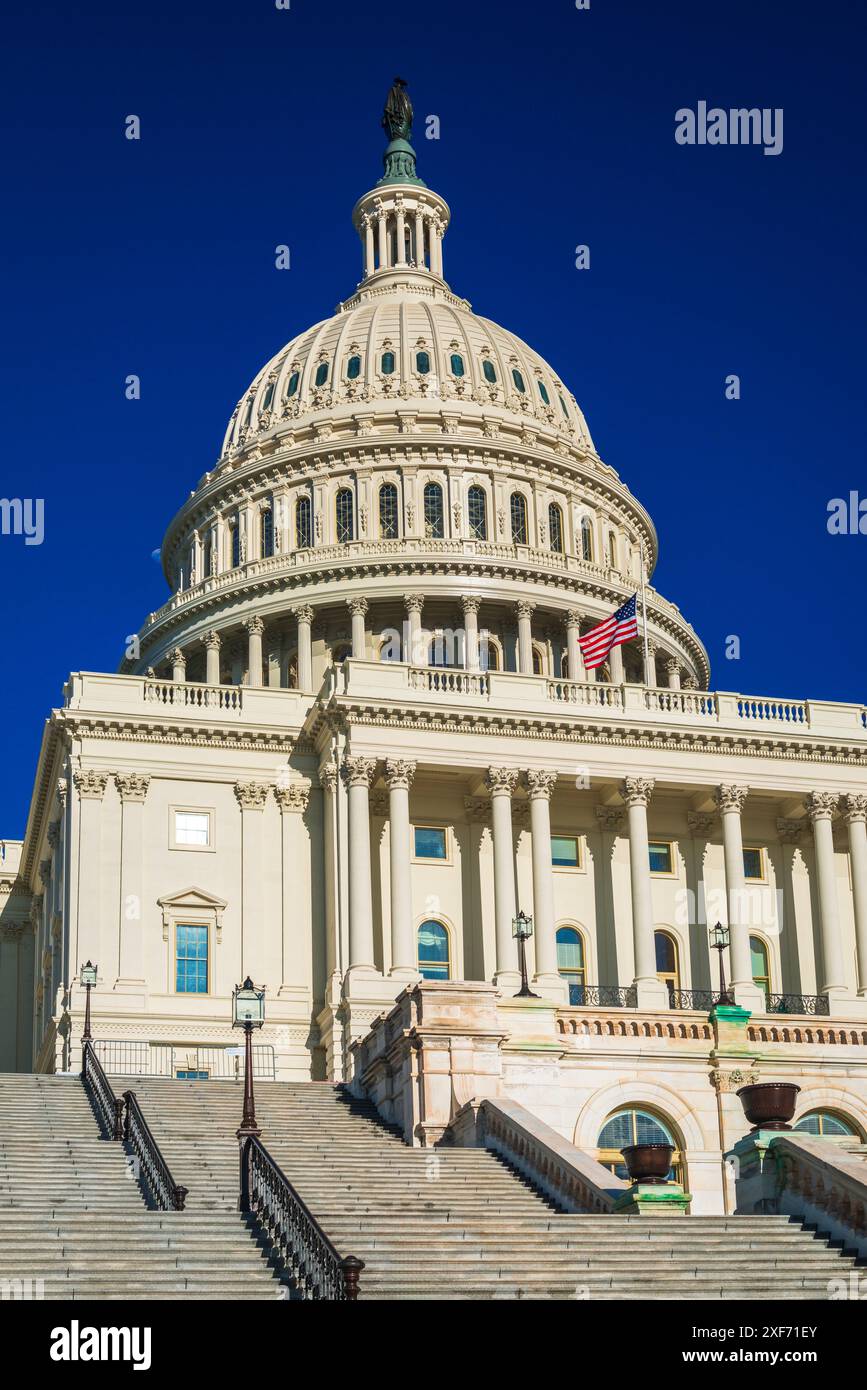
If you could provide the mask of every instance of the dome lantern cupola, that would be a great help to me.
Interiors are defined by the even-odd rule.
[[[359,200],[353,211],[353,223],[363,244],[363,287],[375,280],[378,287],[397,282],[406,283],[407,276],[444,285],[442,242],[450,220],[450,211],[444,199],[429,189],[416,173],[416,156],[409,138],[412,130],[413,110],[403,78],[396,78],[387,99],[381,124],[390,138],[383,157],[384,174],[375,186]]]

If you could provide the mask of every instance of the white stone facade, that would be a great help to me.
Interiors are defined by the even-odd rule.
[[[707,652],[681,612],[650,585],[658,546],[650,516],[596,452],[576,400],[550,365],[513,335],[474,314],[443,280],[442,239],[450,212],[432,191],[397,185],[376,187],[355,207],[365,278],[336,314],[290,342],[256,377],[231,420],[220,457],[169,525],[162,556],[173,595],[142,627],[139,658],[114,675],[74,673],[44,737],[25,840],[0,863],[2,1067],[74,1070],[85,1007],[76,972],[88,957],[100,966],[92,1029],[121,1065],[217,1073],[229,1044],[231,989],[249,973],[268,993],[259,1065],[279,1078],[343,1078],[350,1046],[418,975],[418,927],[432,920],[447,930],[449,979],[497,983],[505,1019],[519,980],[511,923],[519,906],[534,915],[529,973],[548,1010],[544,1045],[516,1037],[500,1084],[591,1153],[603,1120],[623,1105],[645,1106],[675,1129],[710,1210],[722,1200],[719,1100],[707,1001],[688,995],[718,987],[707,927],[727,919],[733,937],[727,965],[735,999],[754,1014],[747,1066],[800,1078],[812,1100],[867,1131],[867,714],[865,707],[710,692]],[[646,580],[648,638],[616,649],[598,674],[584,670],[577,638],[641,587]],[[623,991],[570,1005],[555,934],[565,926],[581,932],[584,988]],[[179,990],[179,933],[197,927],[200,990]],[[442,832],[439,860],[414,854],[414,826]],[[659,978],[655,932],[676,947],[674,976]],[[575,864],[553,867],[550,836],[575,842]],[[527,1079],[542,1049],[547,1065],[544,1100]],[[764,945],[768,978],[756,984],[751,937]],[[652,872],[648,844],[661,845],[666,868]],[[744,847],[759,871],[746,883]]]

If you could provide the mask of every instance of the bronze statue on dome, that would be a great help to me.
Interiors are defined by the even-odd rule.
[[[413,108],[406,89],[407,85],[404,79],[396,77],[387,97],[381,124],[391,141],[398,139],[408,140],[411,134],[413,119]]]

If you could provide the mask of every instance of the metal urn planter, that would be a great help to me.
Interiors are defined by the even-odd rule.
[[[794,1114],[800,1087],[794,1083],[768,1082],[754,1084],[739,1088],[737,1094],[741,1101],[746,1118],[756,1131],[760,1129],[786,1131],[791,1129],[790,1122]]]
[[[646,1143],[627,1146],[621,1151],[631,1180],[638,1183],[661,1184],[666,1182],[670,1170],[674,1146],[667,1143]]]

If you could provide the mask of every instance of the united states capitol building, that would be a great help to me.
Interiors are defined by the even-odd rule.
[[[737,1087],[756,1079],[798,1083],[797,1125],[809,1134],[867,1137],[867,709],[861,705],[715,691],[705,646],[678,605],[652,585],[660,542],[647,509],[598,454],[571,380],[512,332],[477,314],[447,280],[449,205],[422,181],[408,137],[389,143],[383,177],[354,204],[361,279],[334,313],[296,335],[257,371],[229,420],[219,454],[168,524],[161,555],[171,597],[148,616],[118,673],[73,672],[45,726],[24,841],[4,841],[0,868],[0,1069],[49,1073],[79,1070],[85,999],[78,972],[88,959],[99,967],[91,1002],[95,1042],[108,1075],[213,1078],[232,1074],[231,991],[247,976],[266,990],[266,1024],[256,1039],[256,1076],[278,1082],[357,1079],[420,1145],[436,1144],[461,1108],[488,1095],[514,1099],[591,1157],[619,1172],[623,1144],[666,1136],[696,1212],[730,1210],[724,1153],[745,1131]],[[585,671],[578,639],[644,587],[647,623],[600,668]],[[718,920],[730,930],[723,965],[733,1010],[718,1016],[719,962],[708,935]],[[532,918],[524,996],[513,924],[520,910]]]

